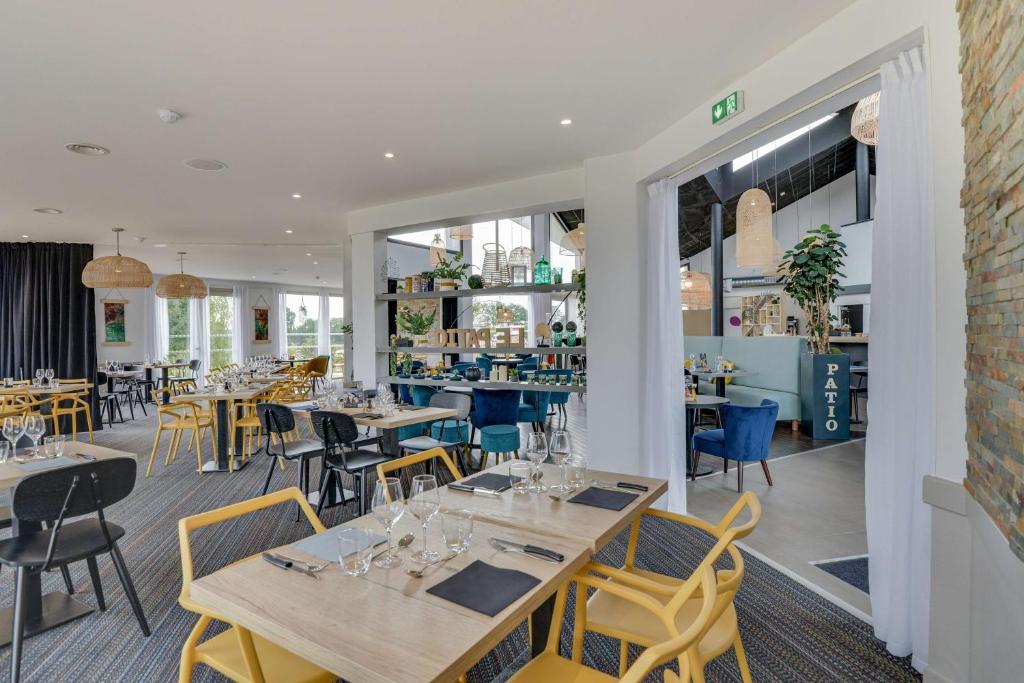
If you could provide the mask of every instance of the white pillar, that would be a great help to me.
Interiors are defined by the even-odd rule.
[[[637,470],[640,390],[637,332],[640,328],[641,242],[639,238],[639,192],[631,153],[589,159],[585,163],[585,204],[587,232],[586,332],[588,373],[587,382],[587,423],[588,465],[596,469],[627,473]]]
[[[541,214],[532,216],[531,225],[531,247],[534,252],[535,261],[544,255],[550,263],[549,247],[550,231],[550,214]],[[536,345],[534,331],[538,323],[546,322],[550,314],[551,294],[530,294],[530,305],[528,309],[528,338],[532,340],[531,344]]]
[[[350,295],[353,329],[353,364],[355,380],[363,382],[364,388],[376,387],[377,378],[387,374],[387,356],[376,352],[377,346],[388,346],[387,323],[387,302],[376,302],[376,294],[386,286],[379,280],[379,270],[386,258],[386,236],[382,233],[360,233],[351,236],[351,284]]]
[[[346,324],[351,324],[353,320],[352,310],[353,302],[351,243],[346,230],[346,232],[341,241],[342,267],[342,282],[344,303],[343,314],[343,319]],[[344,345],[345,365],[343,373],[343,381],[349,381],[354,378],[353,335],[346,335]]]

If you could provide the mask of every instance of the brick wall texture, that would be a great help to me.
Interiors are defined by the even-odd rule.
[[[966,219],[967,325],[967,488],[1007,537],[1013,551],[1024,561],[1024,334],[1024,0],[961,0],[958,5],[961,40],[961,64],[966,177],[960,196]]]

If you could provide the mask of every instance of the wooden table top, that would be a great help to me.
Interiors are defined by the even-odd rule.
[[[63,393],[72,393],[91,389],[95,386],[91,383],[66,384],[43,387],[28,385],[16,385],[9,388],[0,386],[0,394],[4,395],[17,394],[27,390],[34,395],[39,395]]]
[[[267,389],[264,385],[259,387],[248,387],[244,389],[233,390],[229,392],[225,391],[220,391],[216,392],[206,389],[191,393],[181,394],[176,396],[172,396],[170,400],[173,403],[193,401],[234,401],[249,400]]]
[[[156,363],[144,364],[144,368],[162,369],[167,368],[180,368],[189,366],[189,362],[184,362],[182,363]]]
[[[127,370],[115,371],[99,370],[106,374],[108,378],[126,378],[138,376],[144,373],[144,369],[139,369],[135,370]]]
[[[395,415],[378,418],[354,418],[355,422],[360,425],[374,427],[382,429],[395,429],[406,426],[453,417],[457,415],[456,410],[433,407],[422,407],[414,410],[399,410]],[[364,408],[343,408],[335,408],[331,411],[347,414],[354,416],[363,413],[376,413],[375,409],[368,410]],[[298,413],[310,412],[314,409],[300,405],[291,407]]]
[[[727,372],[719,372],[711,370],[701,370],[690,370],[691,374],[699,377],[712,379],[747,376],[759,374],[757,372],[746,370],[735,370]]]
[[[65,446],[64,457],[72,456],[76,454],[83,454],[92,456],[98,459],[107,459],[119,457],[129,457],[137,460],[136,454],[78,441],[68,441]],[[0,463],[0,488],[12,488],[24,478],[40,471],[53,471],[51,470],[26,470],[18,463],[9,458],[6,462]],[[81,459],[83,463],[88,461]]]

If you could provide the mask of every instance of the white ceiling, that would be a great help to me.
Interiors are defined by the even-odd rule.
[[[339,229],[345,212],[356,208],[578,166],[584,158],[632,149],[842,8],[852,0],[720,0],[716,2],[689,0],[376,0],[216,0],[68,2],[4,0],[0,16],[0,240],[70,240],[111,244],[109,227],[125,227],[122,251],[145,259],[157,273],[173,270],[177,249],[188,251],[192,272],[201,276],[340,286]],[[110,148],[110,156],[89,159],[63,150],[68,142],[89,142]],[[182,164],[190,158],[218,159],[230,167],[217,173],[195,171]],[[155,110],[168,105],[186,116],[173,126],[160,121]],[[33,207],[63,208],[61,216],[34,214]],[[322,253],[317,267],[304,253]]]

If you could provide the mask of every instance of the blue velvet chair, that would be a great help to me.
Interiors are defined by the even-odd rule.
[[[413,404],[413,402],[410,391],[410,385],[402,384],[399,387],[399,394],[400,398],[404,403]],[[415,372],[423,368],[423,362],[419,360],[412,360],[412,370]],[[403,376],[403,370],[400,364],[396,371],[401,376]]]
[[[543,426],[547,419],[548,408],[552,392],[527,390],[523,392],[523,397],[518,409],[518,422],[526,422],[531,424],[534,431],[543,431]]]
[[[477,356],[475,363],[482,371],[484,380],[488,378],[489,374],[493,367],[493,362],[490,356],[482,354]]]
[[[568,392],[550,392],[550,396],[549,405],[554,406],[561,416],[567,419],[567,415],[565,411],[565,406],[568,402],[571,394]],[[568,382],[572,382],[573,372],[571,369],[550,369],[548,370],[540,370],[536,373],[542,376],[549,375],[553,375],[559,378],[559,382],[564,376]]]
[[[480,430],[481,470],[488,465],[490,453],[495,453],[497,458],[502,454],[507,458],[513,453],[517,454],[520,447],[520,434],[517,424],[519,407],[523,391],[516,390],[481,389],[473,388],[473,404],[472,425],[474,430]]]
[[[763,399],[760,405],[755,407],[726,404],[719,407],[723,428],[696,433],[693,437],[693,449],[694,453],[693,474],[695,479],[701,454],[714,455],[723,458],[726,474],[730,458],[737,461],[737,490],[743,492],[743,462],[760,461],[769,487],[773,485],[766,460],[779,411],[779,404],[769,399]]]
[[[416,385],[399,385],[406,390],[410,397],[407,402],[413,405],[420,406],[429,406],[431,397],[439,390],[433,387]],[[427,423],[419,423],[421,424],[409,425],[398,428],[398,438],[400,441],[410,439],[421,436],[425,433]]]
[[[539,358],[535,356],[532,356],[525,359],[516,366],[517,371],[521,372],[526,371],[537,371],[539,368]]]

